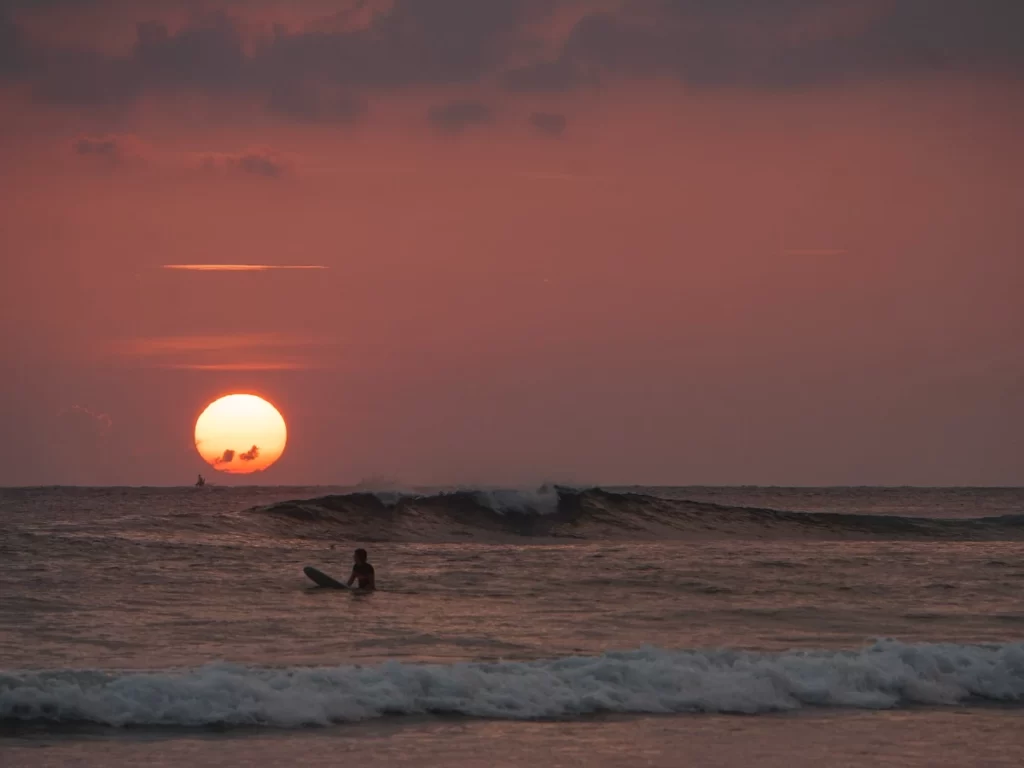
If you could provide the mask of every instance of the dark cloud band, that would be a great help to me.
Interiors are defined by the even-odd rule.
[[[351,121],[366,112],[365,90],[494,81],[513,91],[562,91],[591,85],[607,78],[673,78],[692,85],[795,88],[862,80],[949,73],[1024,78],[1024,2],[1015,0],[625,0],[618,11],[584,13],[553,53],[539,41],[537,32],[560,4],[553,0],[398,0],[365,25],[335,29],[316,26],[294,32],[281,27],[247,40],[244,25],[222,11],[206,14],[175,30],[158,20],[139,24],[132,52],[118,57],[95,51],[46,48],[31,44],[17,23],[17,9],[28,5],[8,2],[0,5],[0,76],[31,80],[36,98],[47,102],[108,107],[129,104],[146,90],[168,87],[264,94],[269,110],[289,118],[317,121]],[[457,133],[471,123],[486,121],[485,107],[442,105],[429,113],[435,128]],[[270,165],[251,171],[273,175]],[[61,4],[49,4],[56,20]],[[553,132],[533,123],[542,134]],[[93,2],[100,14],[105,4]]]

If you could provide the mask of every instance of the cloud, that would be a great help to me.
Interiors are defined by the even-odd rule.
[[[259,152],[247,152],[235,157],[228,158],[229,165],[246,173],[276,178],[284,174],[284,165],[270,154]]]
[[[386,10],[372,15],[368,24],[331,26],[316,23],[296,32],[276,24],[269,36],[246,38],[247,25],[222,11],[193,16],[188,23],[173,31],[164,20],[153,19],[137,24],[135,43],[129,53],[111,57],[96,51],[38,48],[32,55],[40,63],[35,74],[39,99],[81,106],[107,106],[129,102],[149,88],[184,87],[208,90],[264,91],[270,111],[303,119],[351,119],[363,113],[360,100],[348,96],[322,102],[303,90],[312,82],[346,86],[384,87],[471,82],[500,69],[508,57],[529,46],[531,24],[548,16],[558,0],[394,0]],[[0,40],[21,40],[19,30],[10,18],[0,26]],[[97,1],[97,13],[118,13],[113,6]]]
[[[235,451],[231,449],[226,449],[221,456],[215,459],[213,463],[215,467],[216,466],[222,464],[226,464],[232,462],[235,456]]]
[[[145,82],[155,84],[186,85],[202,83],[207,87],[236,85],[245,83],[248,63],[241,32],[237,22],[222,12],[215,12],[195,18],[192,22],[173,33],[161,21],[145,21],[137,25],[137,39],[131,58],[134,70]]]
[[[73,149],[77,154],[87,156],[95,156],[110,160],[116,161],[121,155],[121,147],[118,141],[115,137],[103,137],[99,138],[87,137],[81,137],[73,142]]]
[[[402,87],[497,83],[516,91],[564,91],[615,78],[672,78],[687,84],[709,87],[793,88],[910,76],[959,74],[1024,78],[1023,2],[1014,0],[624,0],[617,10],[587,11],[561,40],[547,40],[542,33],[567,6],[557,0],[396,0],[386,4],[360,6],[366,19],[360,23],[311,23],[297,30],[278,23],[267,30],[221,11],[191,16],[185,24],[174,28],[157,18],[139,23],[131,50],[116,54],[29,41],[11,10],[0,10],[0,73],[28,79],[38,100],[78,106],[121,107],[153,89],[173,88],[262,97],[269,112],[303,121],[349,121],[365,114],[364,91]],[[118,12],[115,4],[98,0],[87,5],[99,19]],[[51,3],[43,22],[61,25],[61,3]],[[253,166],[272,176],[273,165],[254,159]],[[155,4],[152,11],[169,13],[168,6]]]
[[[283,348],[316,346],[322,342],[312,338],[280,333],[252,333],[248,334],[237,334],[147,337],[115,341],[110,345],[110,349],[116,356],[145,357],[202,352],[219,352],[269,348]]]
[[[260,453],[257,446],[254,445],[247,451],[239,453],[232,449],[225,449],[223,453],[213,461],[213,466],[218,466],[232,463],[236,457],[243,462],[250,462],[258,458]]]
[[[106,170],[127,167],[142,167],[154,159],[150,148],[136,137],[128,134],[104,134],[102,135],[83,135],[72,140],[69,147],[71,152],[82,162]]]
[[[459,134],[465,131],[469,126],[490,121],[493,115],[491,108],[481,102],[465,100],[466,101],[455,101],[433,107],[429,111],[428,115],[430,121],[438,131],[451,135]]]
[[[267,148],[256,148],[238,153],[206,153],[201,155],[199,160],[200,166],[203,170],[213,172],[226,172],[231,174],[252,175],[270,179],[278,179],[288,172],[288,165],[279,153]]]
[[[296,270],[324,270],[329,268],[323,265],[281,265],[259,264],[165,264],[160,267],[167,270],[209,272],[214,271],[232,272],[251,271]]]
[[[599,81],[596,71],[586,69],[566,57],[557,60],[536,62],[523,66],[506,70],[500,74],[499,81],[508,91],[564,91],[588,85],[597,85]]]
[[[1024,25],[1024,4],[1013,0],[905,0],[864,3],[851,0],[782,0],[770,4],[756,0],[722,0],[713,3],[696,0],[644,0],[628,4],[622,13],[591,13],[577,22],[545,79],[542,71],[534,71],[536,88],[555,88],[566,71],[589,71],[612,76],[651,77],[670,76],[694,85],[711,86],[796,87],[915,74],[1000,73],[1024,76],[1024,46],[1020,45],[1018,32]]]
[[[538,181],[570,181],[582,179],[589,179],[594,177],[555,171],[520,171],[513,174],[516,176],[522,178]]]
[[[104,439],[110,435],[113,425],[113,421],[109,414],[87,407],[81,406],[76,404],[62,411],[57,415],[65,426],[81,435],[86,435],[93,439]]]
[[[0,5],[0,76],[13,73],[19,70],[23,63],[22,58],[23,54],[21,33],[10,10]]]
[[[185,363],[173,363],[158,365],[159,368],[170,370],[216,372],[263,372],[286,371],[305,371],[312,370],[318,367],[316,363],[299,361],[253,361],[251,362],[195,364]]]
[[[32,63],[24,65],[31,78],[33,96],[37,102],[74,107],[109,108],[125,108],[133,103],[142,91],[145,84],[125,61],[110,57],[100,52],[75,50],[58,50],[37,53],[32,56]]]
[[[844,249],[830,248],[806,248],[802,249],[786,249],[783,253],[788,256],[803,257],[834,257],[847,255],[848,251]]]
[[[91,135],[78,136],[70,145],[71,152],[84,160],[108,168],[127,165],[142,166],[164,171],[185,170],[241,176],[255,176],[271,179],[277,179],[289,173],[292,167],[291,159],[271,148],[257,147],[237,152],[211,152],[189,153],[163,150],[128,134]],[[321,269],[316,265],[166,265],[170,269],[188,269],[212,271],[254,271],[274,269]]]
[[[120,340],[106,344],[104,357],[166,370],[199,371],[289,371],[310,370],[325,366],[329,358],[324,354],[332,345],[326,340],[281,333],[251,333],[196,336],[146,337]]]
[[[266,107],[270,112],[295,119],[312,122],[348,122],[357,119],[367,111],[367,104],[365,100],[350,93],[338,91],[332,88],[319,88],[302,83],[291,83],[275,87],[271,92]]]
[[[344,85],[399,86],[471,82],[502,67],[507,57],[529,45],[531,24],[548,17],[557,4],[555,0],[406,0],[394,0],[388,12],[380,13],[365,27],[326,32],[316,28],[291,34],[278,28],[273,39],[256,52],[253,63],[258,76],[300,80],[316,75]]]
[[[566,118],[563,114],[557,113],[533,112],[530,117],[529,121],[532,127],[540,134],[551,137],[559,137],[564,133],[567,122]]]

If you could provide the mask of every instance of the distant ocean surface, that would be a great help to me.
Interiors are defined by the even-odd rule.
[[[425,766],[1024,766],[1024,489],[544,488],[532,490],[211,487],[0,489],[0,766]],[[347,579],[355,546],[367,547],[380,589],[369,596],[316,588],[301,573],[306,564]]]

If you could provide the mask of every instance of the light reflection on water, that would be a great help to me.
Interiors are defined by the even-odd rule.
[[[566,768],[617,768],[622,765],[673,768],[686,765],[733,768],[755,765],[759,768],[860,768],[867,765],[883,768],[1015,768],[1024,762],[1024,741],[1019,738],[1019,713],[997,709],[964,709],[881,712],[822,711],[752,717],[710,715],[694,717],[595,717],[573,722],[526,722],[412,717],[301,731],[162,732],[157,730],[126,731],[94,730],[63,735],[24,733],[0,748],[11,764],[33,768],[55,768],[65,766],[134,766],[143,764],[157,768],[246,766],[327,768],[341,764],[395,768],[440,765],[462,768],[507,768],[539,765]]]
[[[249,507],[329,492],[325,488],[11,489],[0,491],[0,657],[5,667],[159,667],[200,664],[219,659],[258,664],[327,664],[379,660],[523,659],[652,646],[671,648],[733,647],[774,650],[796,647],[859,647],[880,636],[910,641],[999,642],[1024,635],[1024,542],[747,540],[729,539],[661,542],[577,541],[566,543],[368,543],[381,591],[364,597],[312,588],[300,570],[310,563],[338,577],[347,577],[353,544],[335,539],[335,528],[309,528],[290,520],[269,521],[246,511]],[[659,489],[660,495],[700,498],[722,503],[849,511],[863,505],[874,513],[908,512],[1002,514],[1023,508],[1024,492],[1018,489]]]
[[[4,564],[5,597],[0,607],[0,653],[10,667],[145,667],[201,664],[215,659],[264,664],[327,664],[395,658],[425,660],[538,658],[650,646],[671,648],[736,647],[771,651],[795,647],[858,647],[878,636],[909,641],[994,642],[1019,637],[1024,630],[1024,612],[1019,599],[1024,570],[1024,545],[1019,542],[831,542],[824,546],[797,542],[595,543],[527,546],[476,544],[377,544],[370,547],[381,591],[365,596],[311,588],[300,569],[310,563],[338,576],[348,575],[350,548],[300,542],[254,547],[221,540],[207,545],[128,537],[106,547],[75,540],[50,541],[49,552],[24,553]]]
[[[338,577],[347,576],[353,543],[336,540],[330,527],[311,529],[281,520],[265,525],[243,510],[250,506],[323,493],[324,489],[170,489],[37,489],[0,492],[0,669],[115,668],[163,669],[225,660],[271,667],[400,661],[512,660],[585,655],[650,646],[672,649],[728,647],[761,650],[859,648],[882,636],[909,642],[1007,643],[1024,637],[1024,541],[709,540],[697,541],[576,541],[565,543],[367,543],[381,590],[367,596],[313,588],[301,572],[310,563]],[[1017,709],[967,707],[879,712],[816,709],[783,716],[596,717],[552,723],[406,717],[296,731],[116,730],[46,730],[30,724],[0,735],[0,763],[33,767],[75,764],[90,766],[337,765],[340,750],[349,764],[374,765],[561,766],[677,765],[760,766],[1017,766],[1024,760]],[[965,510],[976,515],[1019,512],[1023,492],[924,492],[864,490],[704,489],[709,502],[895,514],[923,509],[938,517]],[[665,492],[698,496],[692,488]]]

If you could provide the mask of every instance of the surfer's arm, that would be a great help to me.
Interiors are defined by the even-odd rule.
[[[356,575],[354,567],[349,578],[347,582],[346,581],[346,586],[352,587],[351,586],[356,579]]]

